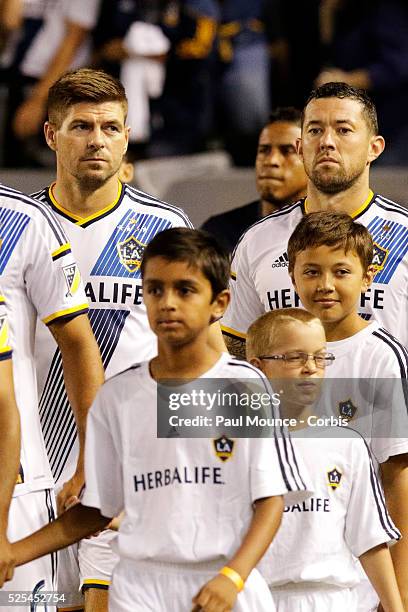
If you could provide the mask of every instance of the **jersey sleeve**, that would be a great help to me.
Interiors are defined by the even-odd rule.
[[[345,539],[352,553],[357,557],[378,545],[385,543],[392,543],[400,539],[401,535],[388,514],[382,490],[375,473],[370,452],[365,442],[357,437],[353,442],[353,472],[350,476],[352,480],[351,493],[346,516]]]
[[[372,441],[371,446],[372,452],[379,463],[383,463],[393,456],[408,453],[408,350],[386,332],[380,331],[384,338],[389,344],[383,352],[380,370],[383,374],[384,378],[374,380],[375,392]]]
[[[111,518],[118,515],[122,511],[124,504],[122,461],[118,447],[119,443],[118,439],[114,437],[114,427],[106,415],[105,406],[107,402],[107,387],[105,384],[100,390],[91,409],[88,414],[86,435],[85,456],[85,489],[81,499],[82,505],[99,508],[102,515]]]
[[[27,293],[35,308],[40,319],[47,325],[61,319],[68,318],[87,312],[88,304],[82,283],[79,269],[72,253],[70,245],[59,224],[51,219],[49,222],[40,223],[34,219],[25,235],[24,253],[25,263],[24,270]]]
[[[9,332],[8,321],[5,302],[4,298],[1,293],[1,288],[0,291],[0,361],[6,360],[11,358],[12,354],[12,350],[9,341]]]
[[[295,447],[289,433],[282,428],[278,432],[275,427],[270,433],[270,438],[251,439],[252,452],[250,473],[252,502],[268,496],[285,495],[285,503],[290,504],[298,503],[310,497],[313,490],[310,479],[300,453]]]
[[[248,241],[244,238],[238,245],[232,259],[231,266],[231,277],[230,284],[231,300],[226,312],[221,322],[222,331],[233,338],[239,338],[245,340],[247,329],[265,310],[258,296],[252,275],[250,262],[247,251]]]

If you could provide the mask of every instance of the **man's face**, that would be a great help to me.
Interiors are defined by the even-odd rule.
[[[299,146],[299,152],[302,157],[307,175],[315,187],[323,193],[338,193],[351,187],[368,168],[370,162],[374,161],[383,150],[384,144],[382,137],[373,135],[369,128],[363,113],[363,106],[358,100],[333,97],[329,98],[314,99],[306,106],[301,140]]]
[[[44,125],[47,142],[52,149],[56,151],[57,159],[57,172],[58,178],[74,178],[85,187],[95,189],[103,185],[113,176],[117,174],[121,164],[123,156],[127,149],[129,130],[125,125],[124,109],[120,102],[91,103],[85,102],[76,104],[70,107],[59,128],[48,122]]]
[[[256,175],[257,189],[261,199],[280,207],[295,201],[302,196],[306,188],[307,179],[301,159],[296,150],[296,142],[300,137],[301,132],[300,127],[292,123],[279,121],[268,125],[262,130],[259,140],[256,161]]]

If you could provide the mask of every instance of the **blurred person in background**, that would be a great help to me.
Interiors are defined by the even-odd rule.
[[[282,37],[282,27],[280,21],[280,0],[217,0],[220,24],[218,34],[219,73],[216,78],[217,98],[220,114],[219,121],[222,135],[235,164],[241,166],[252,166],[255,158],[258,134],[267,121],[271,107],[271,93],[270,89],[271,65],[274,46]]]
[[[7,135],[7,147],[6,166],[42,165],[41,161],[35,158],[35,153],[39,146],[37,141],[30,147],[29,141],[40,133],[46,111],[45,107],[49,88],[66,69],[87,65],[90,59],[90,32],[96,24],[101,0],[87,0],[85,8],[82,0],[47,0],[44,4],[43,22],[23,54],[18,58],[18,62],[15,66],[15,82],[17,86],[13,88],[8,104],[8,114],[7,123],[13,124]]]
[[[295,201],[306,193],[307,179],[302,160],[297,153],[296,142],[301,136],[301,112],[293,107],[279,108],[271,114],[259,137],[255,168],[256,174],[256,184],[260,199],[245,205],[215,216],[211,217],[203,224],[202,229],[206,230],[213,234],[228,251],[232,252],[242,233],[250,226],[262,218],[274,212]]]
[[[129,103],[128,124],[130,128],[128,154],[132,159],[146,158],[146,147],[151,135],[151,108],[153,101],[161,95],[164,86],[166,56],[170,47],[170,42],[157,24],[159,23],[164,4],[163,0],[130,0],[118,2],[114,0],[103,0],[98,23],[93,33],[93,38],[95,47],[94,64],[120,79],[126,88]]]
[[[213,90],[214,52],[219,15],[219,11],[216,0],[179,0],[167,2],[161,14],[160,27],[171,44],[166,63],[166,73],[163,92],[157,103],[153,119],[153,127],[152,140],[148,150],[149,156],[154,157],[173,155],[184,155],[194,153],[203,149],[211,129],[213,114]]]
[[[318,86],[330,81],[341,81],[353,86],[368,90],[376,105],[382,133],[388,146],[378,163],[385,165],[408,165],[408,150],[406,144],[408,137],[408,122],[405,117],[408,104],[408,5],[405,0],[361,0],[357,2],[350,0],[321,0],[321,37],[327,48],[327,65],[318,76],[316,82]]]

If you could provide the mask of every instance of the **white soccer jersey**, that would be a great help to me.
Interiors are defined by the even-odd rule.
[[[271,587],[292,583],[313,582],[345,587],[351,587],[359,583],[360,576],[355,559],[373,547],[398,540],[401,536],[388,514],[380,485],[376,477],[369,451],[363,439],[355,432],[347,428],[310,429],[292,433],[294,447],[300,451],[311,476],[314,496],[299,504],[286,505],[283,519],[277,535],[258,567]]]
[[[408,453],[408,428],[407,399],[404,395],[404,389],[408,376],[408,350],[404,347],[387,331],[374,320],[366,328],[346,339],[327,343],[327,350],[335,355],[335,361],[326,371],[326,379],[333,379],[325,383],[324,408],[328,406],[327,393],[330,398],[330,411],[351,421],[370,444],[370,448],[379,463],[387,461],[391,456]]]
[[[175,226],[193,227],[183,211],[131,187],[118,182],[118,194],[115,202],[97,213],[83,219],[63,209],[56,201],[52,193],[53,186],[33,195],[53,210],[69,238],[80,268],[90,306],[89,316],[96,339],[99,345],[107,378],[136,363],[153,357],[157,351],[157,341],[149,326],[142,295],[142,283],[140,267],[144,249],[157,233]],[[64,482],[72,476],[76,465],[76,430],[75,421],[64,389],[61,356],[54,340],[40,324],[37,331],[36,353],[40,398],[40,413],[46,445],[54,477],[58,481]]]
[[[37,315],[46,324],[82,313],[87,312],[88,306],[76,264],[66,237],[60,225],[48,208],[41,203],[12,189],[1,185],[0,190],[0,280],[4,297],[9,306],[10,342],[13,349],[13,364],[16,398],[21,417],[21,483],[16,486],[15,495],[52,487],[53,481],[46,454],[38,414],[38,401],[34,354],[34,338]]]
[[[305,478],[299,471],[299,457],[295,458],[289,437],[228,440],[229,453],[217,456],[215,439],[157,438],[157,384],[149,375],[149,365],[146,361],[107,381],[100,390],[88,416],[86,455],[86,486],[82,501],[86,505],[99,508],[103,516],[114,517],[124,508],[125,515],[120,528],[117,544],[120,557],[141,561],[146,560],[173,562],[225,561],[235,552],[249,526],[253,512],[252,504],[257,499],[277,495],[285,495],[296,502],[307,497]],[[235,360],[225,353],[203,378],[242,379],[264,380],[259,371],[248,364]]]
[[[222,321],[223,331],[233,337],[244,338],[250,324],[264,312],[278,308],[295,307],[301,305],[298,297],[293,288],[288,272],[287,244],[290,236],[307,209],[307,202],[302,200],[257,222],[243,234],[233,254],[231,280],[231,302]],[[400,340],[404,345],[408,345],[408,209],[370,191],[369,197],[362,207],[353,214],[353,218],[368,228],[374,240],[374,263],[378,269],[371,287],[361,298],[360,313],[367,320],[373,317]]]
[[[10,345],[9,336],[9,327],[7,314],[5,301],[0,287],[0,361],[6,360],[11,358],[12,354],[12,350]]]

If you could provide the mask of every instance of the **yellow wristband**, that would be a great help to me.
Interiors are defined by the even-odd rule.
[[[239,592],[244,588],[244,581],[241,577],[236,571],[231,568],[227,566],[224,566],[220,571],[219,569],[219,574],[221,574],[225,576],[231,580],[234,584]]]

